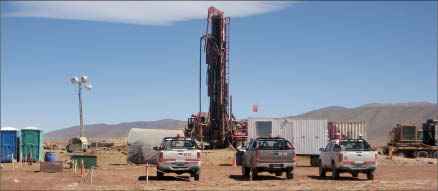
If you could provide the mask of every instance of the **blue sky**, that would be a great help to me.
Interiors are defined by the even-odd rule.
[[[252,2],[233,4],[239,2],[192,2],[174,3],[138,2],[134,5],[123,3],[125,7],[121,8],[119,2],[93,2],[72,5],[65,2],[2,2],[1,30],[2,94],[1,110],[2,120],[1,125],[22,128],[26,126],[37,126],[47,131],[79,125],[78,100],[69,78],[75,75],[87,75],[94,89],[83,94],[85,124],[104,123],[113,124],[123,122],[157,120],[167,118],[183,120],[198,111],[199,39],[206,31],[207,8],[211,3],[224,10],[226,15],[231,17],[231,93],[233,97],[233,112],[238,118],[257,117],[277,117],[294,115],[329,106],[357,107],[369,103],[395,103],[425,101],[436,103],[437,55],[437,2],[278,2],[274,3]],[[205,81],[206,64],[203,64],[202,86],[203,110],[208,111]],[[252,113],[253,104],[259,104],[259,112]]]

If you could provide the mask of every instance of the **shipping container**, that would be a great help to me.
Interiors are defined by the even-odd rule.
[[[328,120],[318,120],[296,119],[288,119],[288,123],[292,125],[291,126],[292,132],[290,133],[292,136],[291,142],[295,145],[297,155],[319,155],[320,153],[319,148],[324,148],[328,143],[328,137],[327,128]]]
[[[248,118],[248,130],[249,138],[255,138],[261,136],[267,136],[270,134],[275,137],[279,136],[284,138],[291,142],[294,145],[296,154],[299,156],[310,156],[312,166],[318,166],[318,158],[320,153],[319,148],[325,148],[329,141],[328,136],[327,127],[328,121],[326,120],[296,119],[298,118]]]
[[[33,161],[40,161],[44,158],[42,157],[43,145],[43,130],[36,127],[26,127],[22,129],[21,129],[20,150],[23,154],[23,160],[27,161],[28,160],[30,159],[30,153],[32,153],[32,157]]]
[[[368,139],[367,138],[366,127],[366,123],[364,122],[329,122],[328,125],[329,139],[334,140],[338,132],[344,140],[346,138],[355,139],[359,139],[361,135],[364,140]]]
[[[17,155],[18,147],[17,145],[18,141],[19,130],[15,128],[9,127],[2,127],[1,130],[1,162],[12,162],[12,159],[17,159]]]

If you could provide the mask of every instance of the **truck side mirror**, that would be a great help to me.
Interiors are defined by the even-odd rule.
[[[160,149],[157,147],[153,147],[153,150],[158,151]]]
[[[326,150],[324,148],[320,148],[319,151],[324,152]]]

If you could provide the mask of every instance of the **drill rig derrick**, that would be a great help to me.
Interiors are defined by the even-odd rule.
[[[231,104],[229,92],[229,44],[229,26],[230,18],[224,16],[224,12],[219,10],[214,7],[210,7],[208,11],[206,35],[200,38],[205,40],[204,45],[204,49],[206,57],[207,71],[207,77],[208,95],[210,100],[209,111],[207,115],[208,120],[202,119],[200,113],[198,115],[194,114],[189,118],[185,136],[191,136],[202,142],[208,142],[211,148],[224,148],[231,144],[235,146],[240,144],[234,143],[237,141],[241,142],[242,140],[247,138],[247,124],[232,119],[235,118],[231,116]],[[211,22],[211,32],[209,35],[210,29]]]

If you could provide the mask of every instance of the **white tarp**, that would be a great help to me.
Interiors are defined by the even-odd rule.
[[[151,129],[147,129],[133,128],[129,131],[128,140],[128,145],[129,149],[128,156],[127,160],[136,164],[143,164],[147,163],[156,165],[156,159],[158,152],[152,149],[154,147],[159,147],[161,142],[164,137],[175,137],[179,132],[183,137],[184,133],[180,130],[173,130]]]

